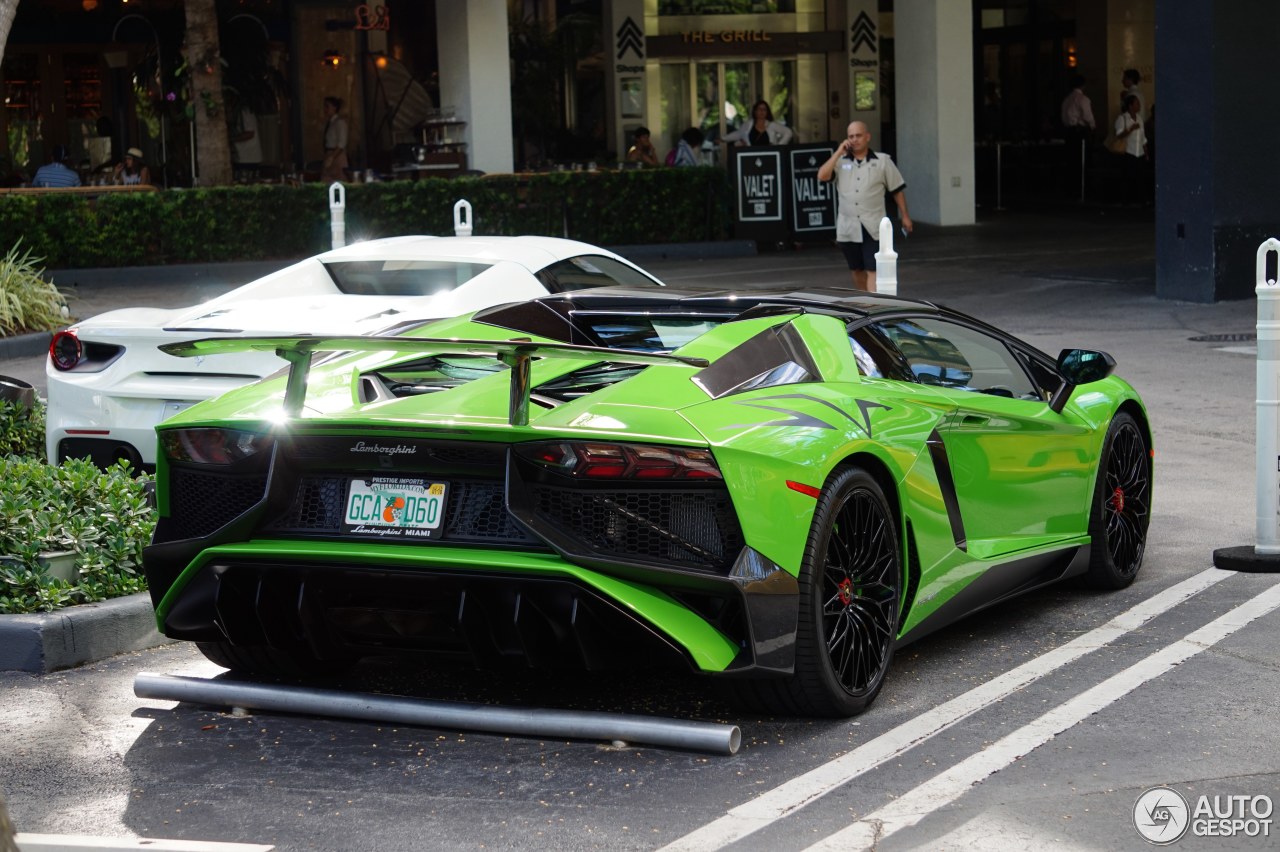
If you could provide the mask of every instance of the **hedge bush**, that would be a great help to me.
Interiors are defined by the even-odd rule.
[[[99,601],[142,591],[147,587],[141,569],[142,548],[150,541],[156,518],[147,495],[149,479],[137,476],[123,463],[103,472],[86,460],[72,460],[53,467],[43,461],[44,412],[41,404],[31,408],[0,401],[0,492],[0,555],[11,557],[0,562],[0,614],[50,611],[69,605]],[[42,552],[74,550],[78,578],[74,583],[49,576],[39,560]]]
[[[472,204],[475,235],[529,234],[563,236],[603,245],[618,245],[715,240],[728,236],[730,187],[722,169],[705,167],[445,178],[347,185],[346,227],[349,240],[423,233],[446,235],[453,233],[453,206],[462,197]],[[18,236],[52,269],[304,257],[327,249],[330,239],[328,188],[317,183],[300,186],[266,185],[166,190],[153,193],[106,193],[92,200],[81,195],[15,194],[0,196],[0,233]]]

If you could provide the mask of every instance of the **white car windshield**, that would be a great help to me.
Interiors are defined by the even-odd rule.
[[[431,296],[449,292],[461,286],[489,268],[492,264],[471,262],[439,260],[357,260],[328,262],[324,264],[340,293],[352,295],[398,296]]]

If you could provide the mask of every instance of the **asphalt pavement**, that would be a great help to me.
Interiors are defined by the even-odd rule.
[[[337,686],[438,698],[644,713],[733,722],[743,727],[743,749],[733,758],[639,746],[486,734],[267,713],[239,717],[195,704],[136,699],[131,684],[139,671],[214,676],[220,671],[187,645],[169,645],[51,674],[0,673],[0,781],[19,831],[257,842],[288,850],[555,849],[991,849],[1147,849],[1135,825],[1135,807],[1147,789],[1164,784],[1188,801],[1255,806],[1280,798],[1280,735],[1275,724],[1275,696],[1280,693],[1280,575],[1231,573],[1210,568],[1214,548],[1252,543],[1254,532],[1254,302],[1189,304],[1155,298],[1153,224],[1147,211],[1096,210],[984,215],[975,227],[918,229],[899,247],[899,294],[940,302],[990,321],[1052,354],[1070,345],[1107,350],[1147,401],[1155,438],[1155,501],[1145,564],[1132,588],[1104,595],[1067,585],[1041,591],[935,634],[902,650],[873,709],[852,721],[821,721],[746,716],[724,704],[699,679],[491,677],[368,666]],[[725,288],[843,286],[849,277],[835,248],[819,245],[742,257],[666,257],[641,263],[672,284]],[[146,285],[77,281],[79,303],[95,311],[130,304],[175,305],[191,302],[192,288],[232,286],[240,281],[186,283],[181,269],[170,280]],[[1229,837],[1186,835],[1177,849],[1275,849],[1275,826],[1256,818]],[[42,358],[0,359],[0,373],[42,383]]]

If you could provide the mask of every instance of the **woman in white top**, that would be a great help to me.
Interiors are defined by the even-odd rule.
[[[769,104],[763,100],[759,100],[752,107],[752,121],[745,123],[735,130],[725,135],[722,141],[742,146],[769,145],[785,145],[791,142],[795,133],[787,126],[775,121]]]
[[[1141,101],[1134,95],[1126,95],[1124,99],[1124,109],[1116,120],[1114,129],[1116,138],[1125,141],[1125,155],[1140,158],[1145,156],[1147,141],[1140,113],[1141,109]]]
[[[1121,202],[1135,206],[1148,201],[1150,196],[1146,154],[1147,141],[1140,113],[1141,103],[1135,95],[1126,95],[1123,102],[1124,111],[1117,117],[1114,128],[1116,139],[1124,143],[1124,150],[1120,157],[1121,163]]]

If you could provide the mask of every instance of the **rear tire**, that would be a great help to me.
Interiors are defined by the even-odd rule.
[[[195,643],[202,654],[213,663],[234,672],[262,676],[291,678],[341,675],[355,664],[355,659],[345,658],[324,661],[306,652],[287,652],[264,646],[240,646],[223,641]]]
[[[1142,563],[1150,518],[1151,482],[1151,454],[1143,431],[1132,415],[1122,411],[1114,417],[1104,441],[1089,526],[1091,541],[1090,565],[1085,580],[1094,588],[1113,590],[1129,586],[1134,580]]]
[[[775,714],[832,717],[848,717],[862,712],[875,700],[889,668],[898,631],[902,568],[896,521],[878,482],[863,469],[842,466],[833,473],[818,499],[799,577],[799,614],[794,674],[789,679],[752,681],[735,684],[739,696],[759,709]]]

